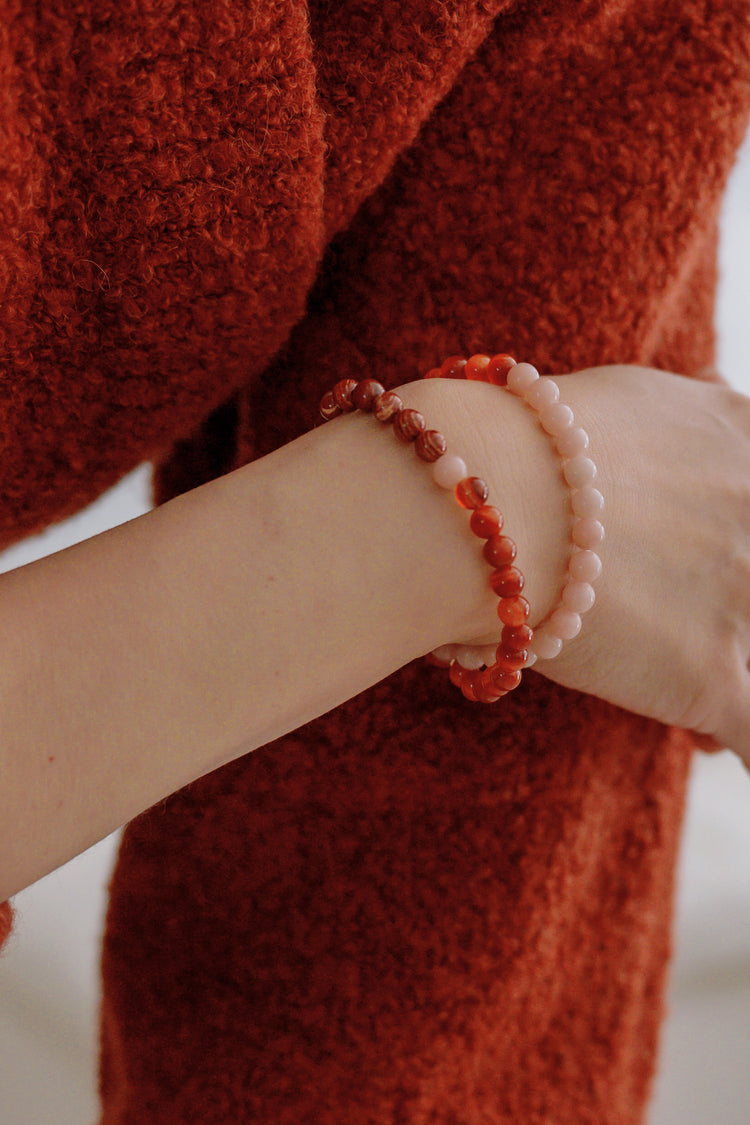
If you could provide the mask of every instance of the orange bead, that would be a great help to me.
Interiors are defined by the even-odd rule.
[[[455,661],[450,665],[449,676],[450,681],[456,686],[460,688],[462,687],[463,679],[467,672]]]
[[[440,370],[442,378],[462,378],[466,364],[466,359],[460,356],[449,356],[442,364]]]
[[[499,645],[496,651],[495,667],[503,671],[520,671],[525,665],[528,658],[528,649],[522,649],[516,652],[506,649],[503,645]]]
[[[425,379],[433,379],[442,377],[442,373],[441,368],[433,368],[426,372],[423,377]]]
[[[488,539],[494,535],[499,533],[503,525],[503,516],[499,509],[486,505],[473,510],[470,520],[470,527],[473,533],[480,538]]]
[[[478,701],[484,703],[491,703],[496,701],[506,693],[504,689],[500,688],[491,677],[488,669],[480,675],[474,687]]]
[[[492,572],[490,579],[490,585],[494,593],[503,598],[514,597],[521,593],[525,583],[524,577],[520,570],[512,566],[506,566]]]
[[[467,380],[474,381],[486,381],[486,370],[491,361],[489,356],[481,354],[477,354],[470,357],[466,363],[464,373]]]
[[[503,648],[508,651],[515,652],[520,652],[525,649],[529,649],[533,636],[533,631],[528,625],[523,624],[518,626],[505,626],[502,631],[501,638]]]
[[[498,386],[507,386],[507,376],[512,367],[516,365],[516,360],[511,356],[504,354],[498,354],[491,358],[485,372],[485,379],[492,384]]]
[[[529,616],[530,608],[528,601],[524,597],[517,596],[508,598],[501,598],[498,604],[497,613],[500,620],[506,625],[516,627],[525,623]]]
[[[508,671],[502,669],[495,665],[489,670],[489,675],[492,682],[497,688],[507,692],[513,690],[520,684],[522,676],[520,670]]]
[[[513,540],[506,536],[500,535],[494,535],[486,541],[483,551],[483,556],[494,568],[501,568],[510,565],[515,559],[517,552],[517,548]]]
[[[455,490],[456,499],[461,506],[467,509],[477,509],[484,506],[489,494],[488,486],[481,478],[469,477],[459,482]]]

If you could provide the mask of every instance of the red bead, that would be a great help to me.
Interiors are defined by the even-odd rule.
[[[403,407],[402,399],[394,392],[387,391],[382,394],[374,401],[372,409],[373,416],[380,422],[384,423],[388,423],[393,421],[395,417]]]
[[[470,527],[473,533],[481,538],[487,539],[494,535],[499,533],[503,525],[503,515],[497,508],[490,506],[483,506],[473,510],[470,520]]]
[[[522,676],[520,670],[508,671],[502,669],[495,665],[489,670],[489,678],[496,688],[507,692],[513,690],[520,684]]]
[[[522,597],[518,596],[509,598],[501,598],[498,604],[497,613],[499,618],[505,625],[512,626],[519,626],[525,623],[529,616],[530,608],[528,601]]]
[[[445,437],[437,431],[433,430],[426,430],[418,434],[415,443],[415,451],[418,457],[424,461],[430,463],[435,462],[446,452],[447,444]]]
[[[373,379],[365,379],[358,384],[352,393],[351,400],[356,409],[371,413],[375,399],[384,393],[384,388],[380,383]]]
[[[338,382],[333,389],[333,394],[336,402],[342,412],[351,412],[356,409],[352,401],[352,394],[357,386],[356,381],[349,379],[345,379]]]
[[[425,419],[418,411],[411,409],[402,409],[394,418],[393,425],[396,436],[401,440],[408,443],[414,441],[417,437],[425,428]]]
[[[438,368],[433,368],[426,372],[423,378],[426,379],[433,379],[442,377],[442,372],[440,367],[436,367]]]
[[[489,670],[485,670],[480,676],[474,686],[474,690],[478,701],[484,703],[490,703],[495,702],[505,694],[505,690],[499,687],[493,680],[489,674]]]
[[[516,365],[516,360],[511,356],[504,354],[499,354],[492,357],[485,371],[484,378],[490,383],[497,386],[507,386],[507,376],[512,367]]]
[[[461,506],[467,509],[476,509],[484,506],[489,494],[488,486],[481,478],[471,477],[460,481],[455,490],[456,499]]]
[[[522,592],[525,582],[524,577],[520,570],[512,566],[506,566],[492,572],[490,579],[490,585],[494,593],[503,598],[515,597]]]
[[[500,535],[493,535],[485,544],[483,551],[483,556],[493,567],[500,568],[510,565],[515,559],[517,552],[517,548],[513,540],[506,536]]]
[[[529,655],[527,649],[522,649],[519,651],[512,651],[506,648],[501,644],[496,651],[496,658],[494,667],[498,668],[503,671],[520,671],[525,665]]]
[[[460,356],[449,356],[440,367],[441,377],[446,378],[463,378],[467,360]]]
[[[333,391],[329,390],[322,398],[320,404],[320,411],[321,415],[325,420],[329,420],[337,416],[341,413],[341,409],[337,403]]]
[[[461,690],[465,698],[472,702],[479,702],[477,691],[480,673],[465,670],[461,685]]]
[[[520,652],[525,649],[529,649],[533,636],[533,631],[528,625],[524,624],[517,626],[505,626],[502,631],[501,638],[502,647],[511,652]]]
[[[460,688],[462,687],[463,679],[466,674],[466,670],[455,661],[450,665],[449,676],[450,681],[456,686]]]
[[[490,362],[490,357],[486,355],[479,354],[471,356],[466,363],[464,373],[467,380],[474,381],[486,381],[486,370]]]

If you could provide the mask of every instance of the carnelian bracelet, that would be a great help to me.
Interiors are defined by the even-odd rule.
[[[560,389],[553,379],[540,376],[535,367],[526,363],[517,364],[512,357],[502,354],[497,356],[475,355],[467,360],[456,356],[449,357],[442,365],[427,372],[425,378],[462,377],[503,387],[520,397],[537,413],[540,424],[553,441],[562,461],[562,475],[570,491],[573,520],[571,530],[572,550],[568,560],[566,581],[558,602],[546,619],[535,627],[526,667],[538,660],[550,660],[558,655],[565,641],[577,637],[582,625],[581,616],[594,605],[595,594],[592,584],[601,574],[601,560],[595,550],[604,539],[604,528],[600,519],[604,506],[603,494],[593,486],[598,470],[589,455],[589,438],[585,430],[576,425],[571,407],[560,402]],[[475,663],[480,657],[482,649],[467,652],[450,645],[448,651],[438,650],[441,656]]]
[[[515,564],[517,549],[512,539],[502,534],[503,516],[499,509],[489,504],[489,488],[481,478],[468,475],[465,463],[456,455],[447,453],[447,441],[441,433],[426,428],[424,417],[416,410],[405,408],[400,397],[373,379],[356,380],[344,379],[322,397],[320,407],[321,415],[326,420],[357,410],[372,414],[380,423],[392,425],[394,433],[401,441],[413,444],[417,457],[431,465],[434,481],[443,489],[452,490],[460,506],[471,511],[470,530],[484,542],[483,556],[492,568],[489,585],[499,598],[498,616],[503,625],[500,644],[480,649],[460,649],[469,668],[458,659],[441,660],[438,653],[436,662],[450,666],[450,679],[470,701],[490,703],[500,699],[520,684],[522,668],[527,664],[533,632],[528,624],[529,604],[521,594],[525,579]]]

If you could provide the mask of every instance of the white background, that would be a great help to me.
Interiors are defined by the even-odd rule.
[[[695,761],[681,865],[676,936],[677,953],[672,974],[670,1015],[664,1035],[661,1065],[649,1125],[746,1125],[750,1118],[750,779],[731,755],[727,753]],[[89,1125],[96,1120],[96,1014],[98,999],[97,959],[107,883],[116,845],[115,835],[16,897],[18,922],[8,950],[0,960],[0,1106],[4,1125]],[[725,204],[722,231],[722,278],[717,316],[720,342],[719,369],[739,389],[750,395],[750,136],[734,172]],[[8,570],[141,514],[149,506],[149,467],[144,465],[84,513],[0,556],[0,570]]]

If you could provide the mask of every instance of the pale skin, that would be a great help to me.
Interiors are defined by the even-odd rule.
[[[370,417],[339,418],[263,459],[110,532],[0,577],[5,656],[0,668],[0,899],[7,898],[186,783],[304,724],[437,646],[456,641],[476,643],[499,639],[496,603],[464,517],[409,450]],[[696,731],[750,760],[750,400],[729,390],[638,367],[603,367],[558,377],[563,398],[589,433],[606,502],[602,577],[581,635],[537,670],[555,681],[664,722]],[[551,445],[521,401],[482,383],[427,381],[400,389],[488,484],[518,546],[534,623],[552,609],[564,574],[568,536],[567,495]]]

